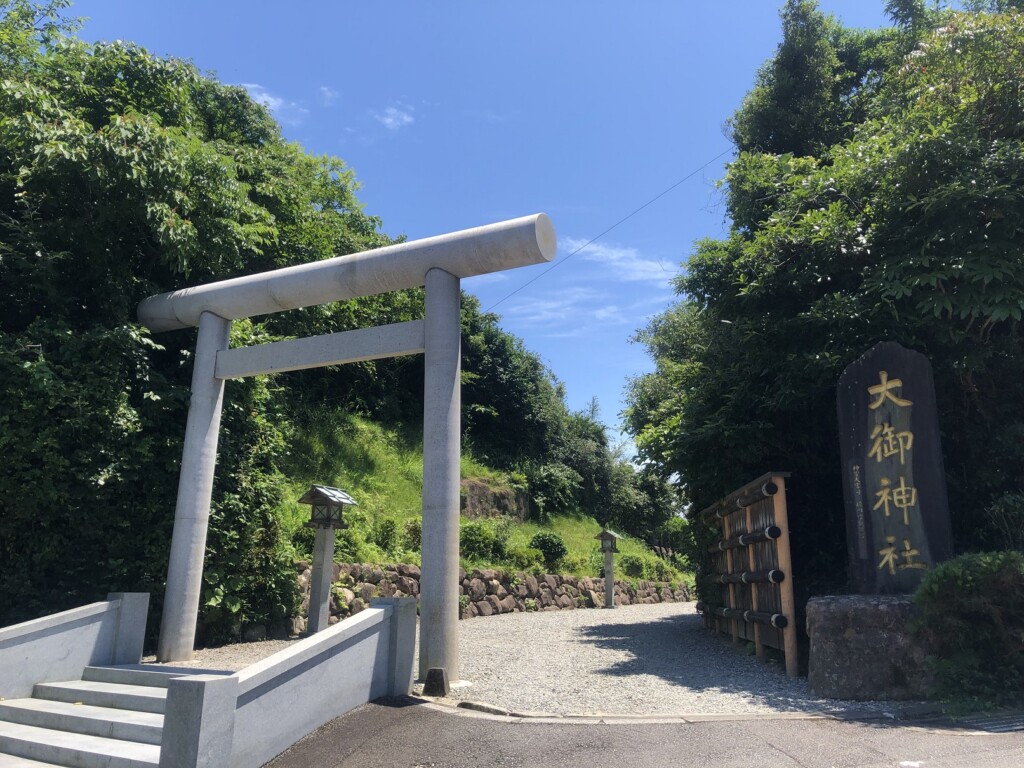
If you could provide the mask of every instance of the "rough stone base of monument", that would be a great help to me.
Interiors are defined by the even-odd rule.
[[[909,626],[915,610],[910,596],[853,595],[812,598],[807,605],[807,630],[810,640],[808,682],[811,693],[822,697],[853,700],[900,700],[925,698],[931,682],[925,651],[912,642]]]

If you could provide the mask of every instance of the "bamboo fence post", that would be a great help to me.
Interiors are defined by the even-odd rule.
[[[736,597],[736,585],[731,583],[727,587],[728,597],[728,603],[727,607],[732,608],[738,607]],[[722,520],[722,527],[724,538],[727,542],[731,537],[731,526],[729,522],[729,515],[727,514],[721,518]],[[738,621],[734,618],[729,620],[732,639],[734,644],[738,644],[739,640],[739,636]],[[732,548],[725,550],[726,569],[726,573],[733,573],[733,557]]]
[[[798,666],[795,603],[794,599],[788,515],[786,498],[785,477],[775,476],[771,479],[780,489],[772,498],[774,521],[776,525],[782,529],[782,534],[776,542],[779,563],[779,567],[787,576],[779,586],[782,612],[788,619],[787,625],[783,630],[783,641],[787,676],[792,677],[798,676]]]
[[[754,623],[753,628],[755,651],[758,659],[763,660],[765,655],[764,648],[761,638],[761,629],[760,624]],[[751,593],[751,607],[754,612],[759,611],[759,585],[755,582],[750,585]],[[755,551],[755,544],[747,545],[748,563],[747,570],[752,572],[757,570]],[[753,533],[753,505],[746,507],[746,533]]]

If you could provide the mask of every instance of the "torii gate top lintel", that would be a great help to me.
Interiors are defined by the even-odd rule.
[[[207,311],[229,320],[268,314],[285,310],[372,295],[424,285],[426,274],[431,268],[439,268],[460,279],[550,261],[556,253],[556,238],[553,225],[545,213],[533,215],[405,243],[179,290],[150,297],[141,302],[138,308],[139,321],[155,333],[197,326],[202,313]]]

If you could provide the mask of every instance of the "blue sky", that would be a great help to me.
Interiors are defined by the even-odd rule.
[[[669,283],[699,238],[722,236],[728,224],[716,184],[732,151],[723,127],[780,41],[779,0],[701,0],[586,1],[283,3],[264,0],[179,0],[159,3],[134,0],[77,0],[70,13],[88,18],[79,36],[87,40],[131,40],[158,54],[188,59],[223,82],[242,85],[271,108],[286,136],[313,152],[339,155],[356,173],[367,212],[382,218],[385,232],[415,239],[542,211],[550,214],[559,236],[558,267],[533,267],[464,281],[463,287],[503,317],[501,324],[541,356],[566,387],[570,408],[583,410],[596,396],[604,423],[617,429],[626,381],[654,367],[632,335],[674,299]],[[886,25],[882,0],[820,0],[820,6],[850,26]],[[678,182],[676,187],[569,259],[569,255]]]

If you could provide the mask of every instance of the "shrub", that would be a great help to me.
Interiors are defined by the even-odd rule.
[[[667,562],[659,558],[651,561],[650,566],[650,572],[652,580],[662,582],[668,582],[677,577],[677,575],[673,567]]]
[[[574,511],[583,480],[580,474],[569,467],[559,462],[554,462],[533,469],[528,475],[530,491],[536,518],[542,521],[546,520],[553,514],[561,514]]]
[[[391,518],[383,518],[374,525],[372,535],[372,540],[380,549],[389,554],[393,554],[398,547],[398,529],[396,521]]]
[[[493,533],[492,556],[499,561],[507,558],[508,543],[515,529],[515,524],[513,520],[506,516],[500,516],[491,522],[491,529]]]
[[[354,527],[339,530],[336,535],[334,557],[335,562],[359,563],[371,560],[371,554],[360,530]]]
[[[618,557],[618,568],[624,576],[633,579],[642,579],[646,578],[646,564],[644,559],[638,555],[624,554]]]
[[[565,574],[581,575],[586,574],[589,562],[589,558],[577,555],[575,556],[566,556],[562,558],[560,569]]]
[[[405,521],[402,533],[402,545],[405,550],[415,552],[419,552],[422,544],[422,522],[421,518],[413,518]]]
[[[541,532],[534,535],[529,544],[531,548],[539,550],[542,554],[545,566],[551,571],[555,570],[561,560],[569,552],[563,540],[558,534],[550,532]]]
[[[508,550],[506,554],[505,561],[507,564],[516,570],[527,572],[537,571],[543,568],[544,562],[543,553],[537,549],[525,547],[516,547]]]
[[[460,532],[460,547],[462,556],[467,559],[488,561],[493,558],[497,541],[493,529],[481,521],[469,521],[462,524]]]
[[[994,704],[1020,698],[1024,689],[1024,553],[1015,551],[963,555],[941,564],[925,576],[915,595],[919,616],[912,629],[928,651],[936,673],[936,693],[943,698]]]

